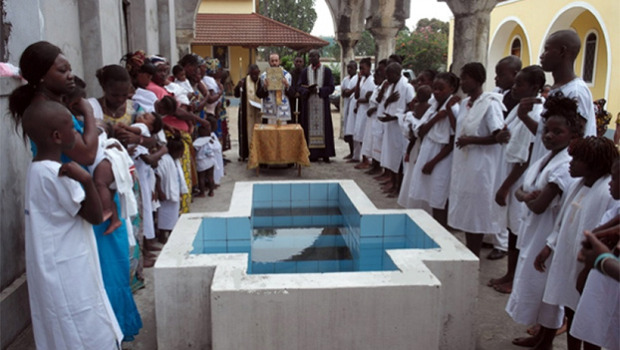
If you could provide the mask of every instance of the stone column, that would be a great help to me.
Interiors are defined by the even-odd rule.
[[[366,12],[370,15],[367,17],[366,28],[370,30],[375,39],[376,47],[376,61],[387,58],[395,52],[395,48],[396,36],[399,30],[403,28],[405,24],[405,20],[409,17],[410,0],[367,0],[366,3],[367,8]]]
[[[335,30],[335,36],[341,48],[340,67],[341,75],[341,79],[345,77],[346,73],[346,66],[348,62],[355,59],[355,46],[361,37],[361,34],[364,29],[365,12],[363,12],[365,0],[327,0],[326,2],[331,12]],[[343,117],[341,114],[341,118],[340,138],[344,137]],[[343,112],[343,100],[341,97],[340,111]]]
[[[480,62],[486,67],[487,59],[490,24],[490,13],[499,1],[497,0],[439,0],[447,3],[454,16],[454,28],[452,73],[459,74],[461,67],[466,63],[475,61]]]
[[[178,55],[178,58],[182,58],[186,54],[191,52],[191,41],[194,37],[196,16],[201,0],[175,0],[174,5],[176,46]]]

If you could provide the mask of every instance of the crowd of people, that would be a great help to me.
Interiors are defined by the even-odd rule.
[[[487,258],[498,259],[508,255],[507,274],[490,280],[487,285],[503,293],[511,293],[505,311],[518,323],[531,326],[531,337],[513,339],[515,345],[540,349],[551,349],[555,335],[566,326],[568,349],[596,349],[602,347],[616,350],[620,345],[620,294],[618,253],[620,232],[620,165],[617,145],[597,131],[594,102],[587,86],[574,72],[574,63],[581,46],[577,34],[569,29],[553,33],[547,40],[538,65],[524,67],[517,56],[504,57],[495,67],[495,89],[487,93],[482,89],[487,77],[486,68],[478,61],[465,64],[458,75],[424,70],[411,85],[401,74],[400,57],[395,55],[378,62],[372,79],[369,59],[362,59],[357,72],[357,62],[350,61],[342,83],[344,134],[350,153],[344,158],[380,182],[384,192],[404,207],[426,210],[447,229],[465,232],[466,246],[478,257],[485,239],[493,249]],[[554,81],[546,85],[545,72],[550,72]],[[466,98],[462,99],[456,94],[459,87]]]
[[[57,46],[42,40],[27,47],[20,59],[20,69],[26,84],[16,89],[9,98],[9,109],[17,127],[21,126],[31,145],[33,160],[28,171],[26,190],[26,265],[33,327],[37,348],[81,348],[106,349],[119,348],[122,341],[132,341],[142,327],[142,321],[132,293],[144,286],[143,268],[152,266],[181,214],[187,213],[193,197],[212,197],[224,174],[224,151],[230,148],[224,93],[225,78],[218,60],[190,54],[183,57],[173,68],[166,58],[156,55],[147,56],[142,50],[122,57],[123,65],[106,65],[95,73],[104,95],[88,98],[84,81],[72,74],[71,65]]]
[[[534,326],[531,337],[514,339],[516,345],[550,350],[557,330],[566,325],[569,348],[619,348],[619,305],[620,167],[618,150],[613,141],[597,134],[594,105],[587,85],[574,73],[574,62],[581,45],[575,32],[566,30],[553,33],[546,41],[540,65],[524,67],[518,57],[508,56],[495,65],[495,90],[485,93],[486,67],[477,61],[464,65],[459,73],[422,71],[413,83],[402,75],[402,59],[395,54],[377,63],[373,73],[370,58],[349,62],[342,84],[344,141],[350,146],[346,160],[379,182],[384,192],[404,207],[424,209],[447,228],[464,232],[467,247],[478,257],[486,238],[494,248],[488,258],[495,259],[508,255],[507,274],[489,281],[487,285],[511,296],[505,309],[516,323]],[[216,59],[187,54],[173,67],[165,57],[137,52],[123,56],[124,65],[107,65],[96,72],[104,96],[87,98],[85,83],[71,73],[71,66],[58,47],[42,41],[27,47],[19,62],[25,84],[10,95],[10,112],[31,142],[34,157],[26,179],[26,258],[33,327],[37,347],[71,348],[80,343],[84,348],[111,348],[134,338],[143,324],[131,293],[143,285],[142,267],[151,267],[181,213],[187,213],[193,197],[213,196],[224,174],[224,151],[231,148],[225,99],[227,79]],[[261,74],[257,65],[248,66],[248,74],[233,89],[239,100],[239,160],[248,159],[255,123],[301,123],[312,160],[329,163],[335,152],[329,96],[334,90],[333,72],[320,62],[318,50],[311,50],[307,67],[299,56],[291,73],[282,68],[276,52],[269,55],[269,69]],[[546,85],[545,72],[553,74],[553,84]]]

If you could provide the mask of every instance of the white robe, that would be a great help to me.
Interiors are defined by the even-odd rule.
[[[506,228],[500,226],[499,213],[499,206],[495,202],[495,194],[497,189],[494,185],[496,181],[497,171],[502,149],[498,143],[491,145],[468,145],[460,149],[455,146],[453,153],[450,184],[448,222],[451,227],[470,233],[497,234]],[[467,106],[470,99],[466,99],[462,102],[457,120],[456,140],[465,135],[482,137],[491,135],[494,131],[502,129],[504,125],[502,109],[504,109],[500,95],[486,92],[478,97],[471,108]],[[488,104],[483,116],[475,115],[469,111],[479,110],[476,105],[480,103]],[[477,127],[471,123],[472,118],[480,121]],[[471,129],[474,134],[467,134]]]
[[[551,233],[561,205],[564,193],[574,181],[570,176],[568,169],[570,160],[567,149],[564,149],[554,157],[541,169],[546,160],[552,155],[549,151],[546,156],[530,165],[524,176],[523,189],[527,192],[541,190],[550,183],[555,184],[562,190],[562,194],[553,199],[545,211],[540,214],[536,214],[526,208],[525,216],[519,231],[517,246],[520,249],[517,266],[513,281],[513,288],[506,307],[507,312],[515,322],[522,324],[532,324],[539,323],[548,328],[557,329],[562,325],[564,312],[560,306],[543,303],[542,298],[549,271],[543,272],[535,271],[534,264],[535,258],[545,245],[547,237]]]
[[[449,118],[446,117],[434,125],[421,141],[420,152],[413,171],[412,185],[409,189],[409,196],[414,200],[426,202],[431,208],[444,209],[447,203],[449,192],[452,161],[452,152],[437,164],[434,168],[432,173],[428,175],[422,173],[423,167],[440,152],[443,147],[450,142],[450,137],[454,134],[454,130],[451,128]],[[448,97],[443,106],[438,106],[435,100],[429,109],[431,114],[423,123],[427,122],[437,114],[437,107],[440,111],[446,109],[446,103],[452,97]],[[452,106],[452,112],[455,117],[459,115],[460,106],[456,104]]]
[[[355,120],[355,125],[354,140],[358,142],[363,142],[365,134],[367,122],[369,118],[367,116],[367,112],[370,106],[370,103],[365,103],[363,104],[359,104],[356,115]],[[374,79],[371,75],[367,77],[362,77],[362,81],[360,85],[360,98],[365,98],[368,92],[372,93],[376,87],[374,83]]]
[[[577,110],[586,121],[584,136],[596,136],[596,123],[593,100],[590,90],[582,79],[578,77],[566,84],[550,91],[549,96],[553,95],[555,93],[560,92],[566,97],[577,100]],[[544,146],[542,143],[542,136],[544,125],[544,120],[540,119],[543,121],[539,123],[533,148],[531,161],[535,161],[544,155],[546,151]]]
[[[193,141],[193,146],[196,151],[196,166],[198,172],[206,171],[216,165],[216,157],[215,153],[213,149],[214,143],[212,136],[202,136],[204,137],[199,137]]]
[[[224,164],[222,151],[222,147],[216,134],[212,132],[211,137],[212,141],[213,139],[212,149],[215,155],[216,165],[214,171],[214,183],[219,186],[221,179],[224,175]]]
[[[122,340],[123,336],[104,288],[95,238],[92,226],[78,215],[85,194],[79,183],[65,176],[57,176],[61,164],[53,161],[35,161],[30,166],[27,176],[25,204],[25,243],[27,276],[30,306],[34,336],[37,349],[116,349]]]
[[[384,125],[384,136],[382,140],[381,155],[380,161],[381,165],[395,173],[398,172],[406,149],[407,141],[402,132],[401,125],[404,121],[405,113],[407,108],[407,104],[413,99],[414,94],[413,87],[409,84],[405,78],[400,80],[395,84],[390,84],[386,90],[381,105],[385,106],[385,100],[396,90],[400,95],[398,100],[387,105],[382,114],[378,114],[379,117],[388,114],[397,118],[396,120],[383,123]]]
[[[498,174],[496,188],[499,188],[508,176],[516,164],[521,164],[527,162],[531,145],[534,141],[534,136],[525,125],[517,116],[517,112],[519,105],[518,103],[509,113],[505,121],[508,130],[511,136],[509,142],[503,146],[503,150]],[[506,198],[506,205],[503,209],[501,220],[503,220],[502,227],[508,227],[513,234],[518,235],[520,226],[527,209],[524,203],[517,201],[514,194],[521,185],[524,177],[523,174],[511,187]],[[542,108],[542,104],[535,104],[532,110],[528,114],[534,120],[539,121]]]
[[[607,175],[600,178],[589,188],[584,185],[583,179],[575,182],[567,192],[554,230],[547,240],[547,244],[554,252],[543,299],[546,303],[568,307],[572,310],[576,310],[580,295],[575,287],[578,274],[583,268],[583,263],[577,261],[577,256],[584,238],[583,231],[595,228],[606,211],[617,205],[617,201],[613,199],[609,193],[608,184],[611,176]]]
[[[181,190],[182,186],[181,181],[185,182],[184,177],[180,177],[177,169],[176,162],[169,154],[164,154],[160,160],[156,173],[160,178],[160,187],[166,198],[160,201],[160,205],[161,205],[157,211],[158,219],[158,228],[162,230],[172,230],[177,222],[179,216],[180,200],[182,194]]]
[[[355,131],[356,119],[356,115],[353,111],[356,103],[356,99],[354,93],[352,95],[345,99],[345,105],[343,109],[343,112],[345,116],[344,129],[344,135],[353,135]],[[357,74],[349,79],[345,89],[354,89],[357,84],[358,76]],[[341,87],[341,91],[345,87],[344,83]]]
[[[397,202],[399,205],[405,208],[410,208],[423,209],[432,215],[432,209],[424,201],[416,201],[409,195],[410,189],[414,184],[413,179],[413,170],[419,156],[421,142],[420,138],[416,140],[409,154],[409,162],[403,162],[403,178]],[[402,133],[409,134],[409,130],[414,131],[414,135],[417,137],[415,131],[424,120],[424,116],[419,119],[415,118],[411,111],[406,113],[402,127],[403,127]],[[424,115],[430,114],[431,107],[430,106]],[[406,143],[410,143],[409,139]]]
[[[589,274],[574,317],[570,333],[575,337],[596,345],[609,349],[620,349],[620,283],[612,278],[604,275],[596,269],[592,269]],[[607,211],[600,223],[602,225],[620,213],[620,205]]]

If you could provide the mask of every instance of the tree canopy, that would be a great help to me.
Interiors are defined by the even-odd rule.
[[[418,21],[416,28],[412,33],[408,29],[402,30],[398,33],[396,45],[396,53],[404,57],[403,66],[407,68],[413,69],[416,74],[425,69],[445,70],[447,56],[449,23],[434,19],[429,19],[425,18]]]
[[[314,8],[315,0],[259,0],[259,13],[264,16],[298,29],[308,33],[312,30],[315,22],[317,18],[317,14]],[[266,52],[278,52],[280,56],[293,54],[293,50],[281,47],[272,47],[262,50]]]

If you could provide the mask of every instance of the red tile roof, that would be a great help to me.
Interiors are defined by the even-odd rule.
[[[329,44],[328,42],[313,36],[298,29],[289,26],[256,13],[246,14],[204,14],[197,14],[196,21],[196,34],[192,44],[239,46],[251,47],[266,46],[286,46],[292,49],[297,50],[323,47]]]

